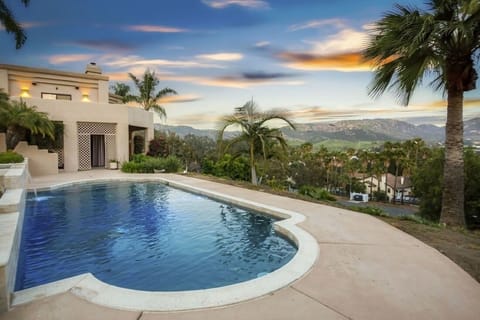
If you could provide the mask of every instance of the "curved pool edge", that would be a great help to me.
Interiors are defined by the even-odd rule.
[[[70,292],[81,298],[96,304],[112,308],[136,311],[181,311],[224,306],[258,298],[285,287],[304,276],[313,266],[319,255],[319,247],[314,237],[296,225],[306,219],[299,213],[267,205],[178,182],[164,177],[156,177],[124,177],[105,179],[87,179],[58,184],[43,189],[53,189],[87,183],[97,183],[113,181],[158,181],[174,187],[213,198],[284,219],[275,223],[276,230],[293,241],[298,247],[297,253],[290,261],[280,268],[262,277],[231,285],[215,288],[199,290],[167,292],[158,292],[135,290],[117,287],[101,281],[89,273],[84,274],[39,286],[15,292],[13,296],[12,307],[38,299],[66,292]]]

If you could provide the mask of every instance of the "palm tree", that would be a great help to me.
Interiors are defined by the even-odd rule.
[[[475,89],[477,76],[474,65],[473,57],[477,54],[480,46],[480,2],[476,0],[431,0],[427,2],[428,10],[423,10],[410,6],[396,5],[394,10],[388,13],[375,24],[369,44],[363,54],[366,59],[373,61],[376,68],[372,87],[370,89],[370,95],[379,96],[388,89],[395,89],[402,102],[407,105],[417,85],[421,83],[425,75],[433,73],[437,75],[431,83],[436,89],[443,89],[447,94],[447,110],[444,179],[442,202],[441,222],[451,225],[465,226],[464,204],[463,120],[463,93]]]
[[[284,115],[280,112],[273,111],[267,112],[260,112],[252,99],[246,103],[241,107],[235,109],[235,113],[231,116],[227,116],[223,119],[223,123],[219,133],[219,141],[223,140],[223,135],[226,129],[231,126],[238,126],[242,130],[240,135],[232,139],[225,149],[226,150],[234,144],[244,142],[248,143],[251,172],[251,181],[254,186],[258,184],[255,165],[255,160],[256,148],[261,148],[262,153],[264,158],[266,158],[266,153],[267,143],[273,140],[278,142],[284,149],[287,144],[280,130],[275,128],[270,128],[265,125],[268,121],[276,119],[284,121],[293,129],[296,129],[292,122]]]
[[[121,97],[122,97],[122,102],[125,103],[136,100],[134,96],[131,93],[131,89],[129,85],[122,83],[118,82],[111,86],[112,91],[113,89],[113,94],[117,95]]]
[[[159,81],[154,72],[147,69],[144,74],[142,79],[139,79],[129,72],[129,77],[131,78],[139,92],[139,95],[135,96],[136,95],[132,96],[132,100],[138,102],[145,110],[149,111],[151,110],[159,114],[161,118],[166,118],[166,113],[164,108],[158,104],[159,99],[165,96],[172,94],[178,94],[175,90],[169,88],[165,88],[156,93],[155,92],[158,85]]]
[[[46,113],[37,111],[35,106],[29,107],[23,100],[17,101],[6,101],[1,98],[0,107],[0,127],[3,127],[6,131],[7,148],[11,149],[15,148],[18,142],[25,139],[27,131],[29,131],[33,134],[39,134],[44,137],[47,136],[54,140],[54,123],[48,119],[48,115]]]
[[[20,49],[24,44],[27,38],[25,33],[20,23],[16,20],[11,11],[7,6],[3,0],[0,0],[0,22],[4,27],[7,33],[13,33],[15,37],[16,49]],[[20,0],[26,8],[31,0]]]

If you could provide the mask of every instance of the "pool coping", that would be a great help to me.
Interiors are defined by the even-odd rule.
[[[187,191],[202,195],[284,219],[274,223],[275,230],[287,237],[297,245],[298,250],[294,257],[282,267],[262,277],[231,285],[215,288],[199,290],[164,292],[158,292],[135,290],[117,287],[100,281],[90,273],[83,274],[36,287],[14,292],[12,306],[17,306],[38,299],[66,292],[70,292],[81,298],[96,304],[117,309],[136,311],[182,311],[224,306],[250,300],[264,296],[287,286],[306,275],[315,263],[319,255],[319,247],[315,238],[297,225],[305,220],[305,216],[296,212],[279,208],[197,187],[171,180],[165,177],[156,176],[154,177],[130,177],[81,179],[65,183],[59,183],[37,189],[34,191],[49,190],[81,184],[123,181],[157,181]]]

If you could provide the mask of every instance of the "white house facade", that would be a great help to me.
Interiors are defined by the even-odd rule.
[[[63,147],[53,151],[58,154],[58,162],[55,167],[69,172],[97,168],[107,168],[111,159],[121,162],[128,161],[130,155],[133,151],[133,137],[139,135],[144,138],[146,151],[148,142],[153,138],[154,129],[153,122],[153,114],[140,108],[119,103],[115,96],[109,95],[109,78],[101,73],[101,69],[93,63],[86,66],[85,73],[76,73],[12,65],[0,65],[0,89],[9,95],[11,99],[22,99],[30,106],[36,106],[39,111],[46,112],[51,120],[61,122],[63,126]],[[39,162],[40,167],[33,171],[34,175],[50,174]]]
[[[380,179],[376,176],[371,176],[361,180],[364,184],[366,188],[366,193],[371,194],[378,191],[385,192],[387,196],[389,201],[393,201],[394,195],[396,200],[401,201],[402,197],[404,199],[413,196],[412,191],[412,186],[411,179],[407,177],[400,176],[396,177],[396,184],[395,181],[395,176],[389,173],[381,175]]]

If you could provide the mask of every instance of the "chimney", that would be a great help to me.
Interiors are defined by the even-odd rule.
[[[86,67],[85,74],[99,75],[102,74],[102,70],[97,66],[95,62],[90,62]]]

